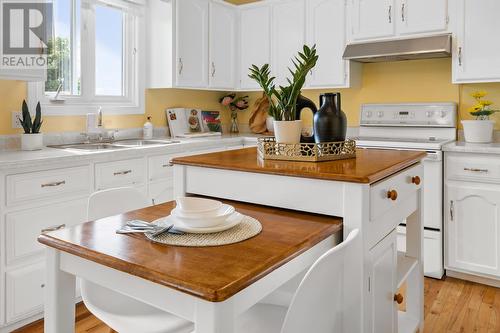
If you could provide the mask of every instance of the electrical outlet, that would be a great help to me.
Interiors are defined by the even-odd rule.
[[[11,125],[13,129],[22,128],[21,121],[22,117],[22,113],[19,111],[12,111],[12,115],[11,120],[12,121]]]

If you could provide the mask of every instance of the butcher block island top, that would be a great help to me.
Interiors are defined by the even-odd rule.
[[[342,219],[340,218],[223,200],[223,202],[233,205],[239,212],[259,220],[264,228],[260,234],[248,240],[230,245],[211,247],[189,247],[169,246],[152,242],[143,235],[119,235],[114,232],[130,220],[138,219],[150,222],[168,215],[175,206],[174,201],[72,227],[39,236],[39,242],[51,247],[100,264],[195,296],[213,302],[220,302],[225,300],[329,237],[335,236],[342,240]]]
[[[257,148],[247,148],[235,150],[225,151],[192,156],[174,158],[171,163],[175,164],[238,171],[299,177],[359,183],[373,183],[392,175],[397,172],[417,163],[426,156],[426,152],[397,150],[365,149],[357,149],[356,158],[341,160],[321,162],[307,162],[263,160],[258,157]]]

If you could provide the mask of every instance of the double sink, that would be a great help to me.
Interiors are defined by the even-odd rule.
[[[59,145],[48,146],[52,148],[72,150],[91,151],[112,150],[116,150],[130,148],[134,148],[148,146],[164,146],[179,143],[179,141],[165,140],[152,140],[130,139],[125,140],[118,140],[111,143],[83,143]]]

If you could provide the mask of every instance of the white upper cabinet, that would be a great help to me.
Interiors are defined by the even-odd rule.
[[[457,269],[463,271],[496,276],[500,276],[500,192],[497,185],[489,184],[458,182],[449,182],[446,187],[447,204],[445,232],[446,250],[446,269]]]
[[[355,40],[362,40],[389,37],[395,35],[395,0],[353,0],[352,11],[352,38]]]
[[[177,87],[185,87],[202,88],[208,86],[208,68],[207,64],[208,54],[208,29],[209,7],[207,0],[181,0],[176,2],[176,60],[177,64],[176,83]]]
[[[346,39],[346,8],[344,0],[307,0],[306,16],[307,32],[307,44],[311,46],[316,45],[319,58],[317,63],[307,80],[307,87],[313,88],[328,87],[343,87],[348,85],[348,61],[344,61],[342,57],[344,51]]]
[[[209,44],[209,88],[234,89],[236,84],[235,75],[235,64],[237,47],[236,46],[236,12],[232,6],[226,5],[219,2],[211,1],[210,3]]]
[[[390,38],[444,32],[448,31],[448,0],[351,0],[352,20],[351,39],[355,41]]]
[[[429,33],[442,31],[446,31],[448,27],[448,0],[402,0],[399,7],[398,24],[398,32],[401,34],[408,34]]]
[[[500,42],[498,38],[500,35],[500,22],[498,15],[500,12],[500,1],[496,0],[457,0],[456,42],[454,46],[453,59],[453,83],[480,82],[496,82],[500,81]]]
[[[260,67],[265,64],[269,64],[271,55],[270,43],[271,37],[270,21],[271,9],[268,4],[260,4],[254,5],[246,6],[240,10],[240,48],[239,52],[240,56],[239,74],[240,80],[240,89],[258,89],[259,87],[257,83],[248,77],[250,67],[254,64]]]
[[[286,78],[290,76],[289,68],[294,69],[291,59],[297,55],[298,51],[301,51],[305,42],[305,0],[285,0],[274,3],[272,7],[272,70],[278,85],[287,85]]]

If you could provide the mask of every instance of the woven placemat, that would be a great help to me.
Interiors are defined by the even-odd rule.
[[[234,227],[225,231],[207,234],[194,234],[188,233],[180,235],[165,233],[157,237],[153,237],[146,233],[146,237],[155,242],[170,245],[190,247],[206,247],[226,245],[240,242],[258,235],[262,230],[262,226],[259,221],[249,216],[245,215],[240,223]],[[152,223],[160,225],[165,224],[164,219],[160,219]]]

